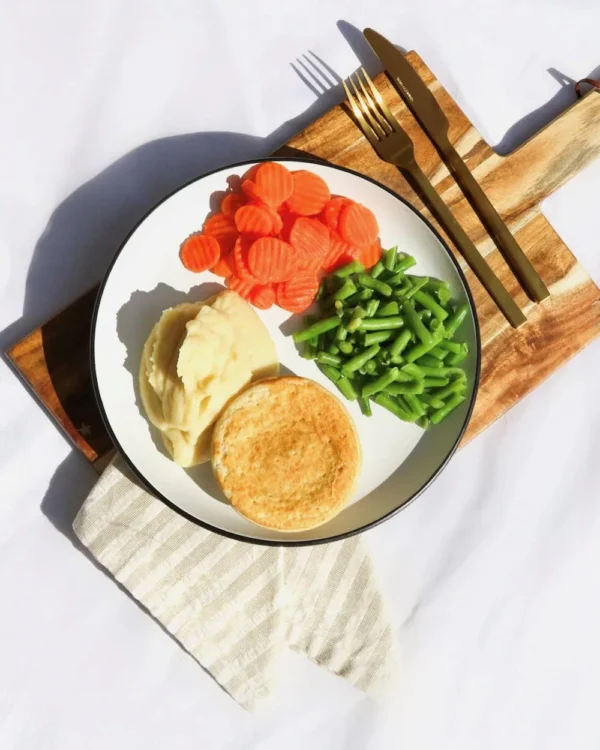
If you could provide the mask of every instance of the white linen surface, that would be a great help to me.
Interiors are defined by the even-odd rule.
[[[396,624],[404,664],[397,689],[379,706],[340,680],[288,653],[282,687],[257,715],[247,714],[216,687],[198,665],[72,543],[71,521],[95,479],[94,471],[69,446],[5,362],[0,364],[0,746],[5,750],[196,747],[223,748],[418,748],[422,750],[598,748],[597,677],[600,670],[600,502],[600,348],[597,342],[557,373],[457,457],[421,499],[390,522],[364,535]],[[341,96],[336,91],[318,101],[289,66],[293,59],[312,49],[342,76],[357,68],[352,27],[372,26],[407,48],[416,48],[491,144],[507,149],[522,140],[571,101],[564,79],[588,76],[598,65],[599,3],[490,2],[434,0],[418,3],[305,0],[300,4],[271,1],[119,0],[0,0],[0,133],[2,173],[0,200],[0,346],[3,350],[94,283],[133,222],[160,196],[188,178],[229,161],[265,154]],[[598,162],[545,203],[545,214],[595,278],[600,281],[597,219],[600,166]]]

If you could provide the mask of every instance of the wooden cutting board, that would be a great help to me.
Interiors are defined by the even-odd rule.
[[[537,306],[528,300],[428,139],[382,73],[375,81],[386,101],[414,142],[417,161],[527,316],[529,322],[517,331],[510,327],[466,265],[459,259],[473,292],[481,328],[483,351],[481,384],[473,416],[463,444],[476,436],[600,333],[600,291],[539,210],[542,201],[600,154],[600,92],[590,92],[509,156],[496,155],[416,53],[411,51],[407,57],[432,91],[449,119],[451,140],[550,289],[551,297]],[[9,349],[8,357],[58,423],[87,458],[100,469],[113,449],[95,404],[89,368],[89,334],[94,301],[97,290],[93,289],[49,322]],[[356,170],[383,183],[428,214],[397,169],[379,160],[342,105],[332,109],[285,145],[276,155],[283,156],[299,152]]]

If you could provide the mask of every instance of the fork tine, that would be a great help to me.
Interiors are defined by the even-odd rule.
[[[357,101],[365,117],[373,130],[379,139],[386,137],[386,131],[373,116],[369,102],[364,99],[354,81],[352,76],[350,76],[349,80],[354,92]]]
[[[378,124],[382,127],[384,134],[386,134],[393,131],[393,126],[389,123],[385,117],[380,111],[369,93],[366,89],[357,71],[356,76],[355,76],[363,93],[365,99],[373,117],[377,120]]]
[[[356,103],[353,95],[346,84],[346,83],[343,79],[342,84],[353,113],[361,129],[373,146],[378,142],[378,137],[364,117],[360,109]]]
[[[386,104],[383,98],[363,66],[361,68],[362,74],[376,100],[385,116],[388,123],[394,130],[398,131],[400,128],[396,119],[389,108]]]

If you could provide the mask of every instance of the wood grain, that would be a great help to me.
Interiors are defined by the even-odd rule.
[[[428,85],[448,117],[450,139],[496,207],[550,289],[551,297],[538,306],[528,300],[435,150],[385,76],[380,74],[375,81],[390,107],[412,139],[419,164],[528,317],[527,325],[516,331],[510,328],[478,281],[459,257],[474,296],[482,334],[483,356],[481,385],[476,405],[464,444],[486,428],[600,333],[600,292],[540,211],[540,202],[595,159],[600,154],[600,93],[593,90],[509,156],[499,156],[489,146],[416,53],[409,52],[408,59]],[[10,350],[9,358],[76,446],[100,469],[113,448],[99,416],[92,391],[88,352],[94,289]],[[342,104],[307,127],[276,154],[283,156],[300,152],[366,174],[393,189],[430,217],[397,169],[380,161]]]

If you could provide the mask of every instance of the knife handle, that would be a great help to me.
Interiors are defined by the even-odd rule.
[[[453,215],[415,161],[398,166],[410,184],[450,238],[482,284],[488,292],[508,321],[515,329],[526,323],[526,317],[517,305]]]
[[[452,175],[472,207],[510,267],[523,288],[532,300],[539,302],[548,297],[550,293],[543,281],[525,254],[456,150],[446,138],[442,142],[438,139],[437,144]]]

